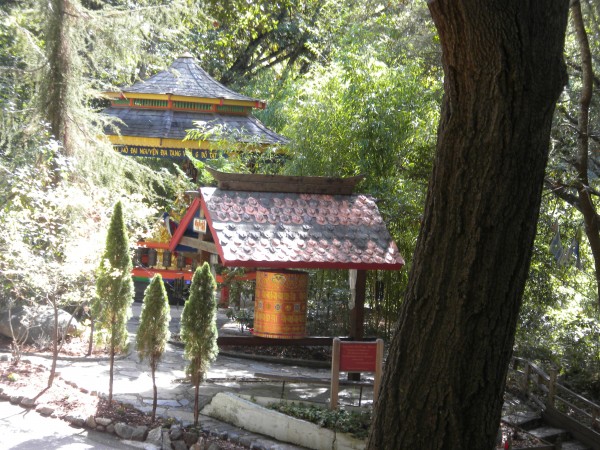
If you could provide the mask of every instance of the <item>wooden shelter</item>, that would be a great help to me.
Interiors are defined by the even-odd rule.
[[[356,270],[356,298],[351,314],[350,338],[359,339],[363,338],[364,307],[367,270],[400,270],[404,262],[382,219],[374,200],[368,196],[352,193],[359,178],[298,177],[248,174],[228,174],[211,170],[218,187],[203,187],[193,193],[195,197],[165,249],[170,252],[201,256],[201,260],[210,260],[209,254],[215,255],[223,266],[256,269],[341,269]],[[223,345],[249,343],[248,338],[222,337],[219,342]],[[303,343],[318,345],[314,340],[277,339],[277,344]],[[265,343],[265,339],[251,338],[255,344]]]
[[[185,141],[187,130],[196,128],[198,123],[208,131],[218,128],[236,136],[239,142],[251,142],[258,148],[287,144],[288,140],[265,126],[251,114],[254,109],[263,109],[267,106],[264,101],[239,94],[219,83],[198,66],[191,54],[185,54],[175,60],[169,68],[131,86],[122,88],[119,92],[104,92],[112,104],[102,112],[116,119],[115,123],[104,130],[116,151],[128,156],[183,159],[187,148],[196,159],[205,160],[227,155],[215,148],[215,141]]]

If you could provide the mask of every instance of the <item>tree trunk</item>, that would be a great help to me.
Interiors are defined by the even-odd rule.
[[[156,364],[151,364],[152,381],[153,385],[153,399],[152,418],[151,416],[152,422],[154,422],[156,413],[157,405],[157,390],[155,374],[156,370]]]
[[[504,385],[536,229],[554,105],[567,79],[562,56],[568,9],[567,0],[498,1],[488,0],[432,0],[428,4],[440,37],[445,75],[445,91],[438,132],[437,154],[428,192],[425,213],[399,321],[391,345],[367,448],[373,449],[492,449],[500,422]]]
[[[594,260],[598,300],[600,305],[600,226],[596,209],[589,190],[588,168],[589,140],[589,112],[593,91],[593,67],[589,42],[583,19],[580,1],[573,1],[571,5],[571,16],[575,30],[580,51],[582,75],[577,128],[577,156],[575,160],[575,166],[578,176],[576,184],[578,195],[579,209],[584,218],[585,232],[588,239]]]
[[[88,351],[87,356],[91,356],[93,352],[93,348],[94,330],[94,324],[95,322],[93,317],[91,313],[90,316],[90,331],[88,347]]]
[[[199,390],[200,378],[201,378],[197,373],[195,379],[194,384],[195,389],[194,410],[194,426],[198,426],[199,416]]]
[[[73,78],[73,57],[69,33],[69,19],[74,16],[71,4],[66,0],[50,0],[46,5],[48,17],[48,23],[45,35],[47,46],[47,58],[48,62],[47,69],[43,82],[42,99],[42,105],[52,133],[56,139],[62,142],[64,153],[68,156],[72,155],[71,143],[68,138],[68,132],[69,116],[72,112],[71,107],[73,93],[72,88]]]
[[[59,334],[58,311],[58,306],[55,300],[51,300],[50,303],[53,308],[54,322],[54,328],[52,338],[52,359],[50,373],[48,379],[47,388],[51,388],[55,377],[56,373],[57,362],[59,349],[58,344]]]
[[[110,352],[109,365],[109,392],[108,399],[109,407],[112,403],[113,393],[114,371],[115,347],[114,330],[111,334]]]

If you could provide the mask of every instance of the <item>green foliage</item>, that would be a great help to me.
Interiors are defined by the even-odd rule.
[[[170,307],[168,302],[168,298],[161,275],[157,273],[152,279],[144,294],[144,298],[142,306],[140,321],[136,336],[136,347],[140,360],[148,359],[152,374],[153,386],[153,397],[152,420],[154,420],[157,406],[157,391],[155,379],[155,372],[166,347],[170,334],[168,326],[170,321]]]
[[[155,370],[165,350],[166,344],[170,335],[168,325],[170,321],[170,308],[166,290],[162,278],[160,274],[156,274],[152,279],[144,294],[139,326],[137,331],[136,340],[136,348],[141,360],[148,359],[152,370]]]
[[[325,428],[339,432],[348,433],[359,439],[363,439],[367,437],[371,421],[371,410],[357,411],[349,411],[341,409],[335,410],[324,409],[313,405],[308,405],[300,403],[293,403],[281,402],[268,405],[270,408],[290,416],[313,423]]]
[[[96,296],[92,305],[93,314],[97,327],[107,332],[111,353],[124,347],[127,341],[127,330],[126,325],[131,304],[133,300],[133,281],[131,273],[133,267],[130,255],[128,237],[124,222],[121,202],[117,202],[114,208],[106,240],[105,250],[99,265],[96,281]]]
[[[191,376],[194,384],[198,383],[215,359],[218,353],[217,339],[218,335],[216,323],[216,304],[214,292],[216,285],[214,278],[211,273],[209,264],[205,262],[202,266],[196,269],[191,283],[189,296],[182,311],[181,322],[181,338],[185,345],[184,355],[190,362],[187,371]]]

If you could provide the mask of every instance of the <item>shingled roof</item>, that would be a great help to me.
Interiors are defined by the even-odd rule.
[[[260,192],[225,190],[212,187],[205,187],[200,189],[203,210],[223,265],[228,266],[273,268],[317,268],[379,270],[399,270],[404,262],[381,217],[372,197],[357,194],[347,195],[311,194],[286,192]]]
[[[255,102],[259,100],[235,92],[215,80],[197,65],[192,55],[188,54],[184,54],[175,60],[169,68],[156,74],[145,80],[136,82],[133,86],[122,88],[123,93],[169,94],[191,97],[210,98],[221,98],[231,100],[238,100]]]
[[[201,122],[210,127],[223,126],[230,130],[239,130],[241,138],[248,141],[256,141],[263,144],[286,144],[289,140],[269,129],[257,119],[252,116],[234,115],[166,110],[124,108],[120,107],[110,107],[103,112],[120,120],[115,126],[119,128],[121,136],[152,137],[183,140],[186,136],[186,131],[197,127],[196,122]],[[113,134],[111,126],[106,126],[105,134]]]

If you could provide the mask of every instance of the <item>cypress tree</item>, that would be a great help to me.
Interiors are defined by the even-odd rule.
[[[96,289],[96,296],[92,306],[92,310],[97,328],[107,331],[110,350],[110,369],[108,402],[112,403],[114,363],[115,352],[122,350],[126,346],[128,337],[126,325],[129,314],[134,292],[132,274],[132,263],[129,251],[129,245],[127,233],[124,222],[121,202],[117,202],[114,208],[106,240],[105,250],[97,272]]]
[[[170,308],[167,295],[162,278],[161,274],[156,274],[152,279],[150,284],[144,294],[144,298],[140,318],[140,324],[137,331],[136,340],[136,348],[141,361],[147,358],[151,369],[153,386],[153,400],[152,419],[154,422],[157,406],[157,390],[155,376],[156,369],[165,350],[166,344],[170,335],[168,325],[171,319],[170,312]]]
[[[205,373],[216,358],[218,352],[217,339],[218,335],[216,321],[216,302],[214,292],[217,286],[210,270],[209,264],[205,262],[194,274],[188,299],[185,303],[181,319],[181,338],[185,345],[184,356],[191,362],[187,368],[195,389],[194,418],[194,424],[198,425],[199,405],[199,385]]]

